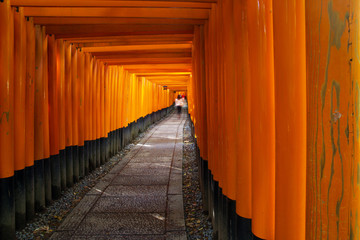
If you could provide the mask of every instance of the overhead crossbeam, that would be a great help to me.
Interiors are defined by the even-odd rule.
[[[146,78],[150,80],[159,81],[187,81],[191,78],[188,76],[147,76]]]
[[[153,50],[163,50],[186,49],[190,49],[192,48],[192,44],[159,44],[157,45],[130,45],[114,46],[94,47],[86,47],[82,48],[82,51],[95,53],[96,52],[115,52],[132,51]]]
[[[206,20],[202,19],[182,19],[160,18],[127,18],[111,17],[107,18],[101,17],[34,17],[34,23],[41,25],[71,25],[76,24],[74,25],[93,24],[190,24],[201,25],[205,24]],[[151,11],[151,9],[148,10]]]
[[[190,64],[145,64],[141,65],[128,65],[124,66],[124,69],[129,70],[145,69],[149,69],[153,70],[158,69],[191,69],[192,65]]]
[[[153,35],[155,34],[149,35],[135,35],[113,36],[100,36],[96,37],[68,38],[70,39],[64,38],[64,40],[74,43],[87,43],[110,42],[122,42],[125,44],[134,44],[138,42],[145,42],[148,44],[153,42],[164,41],[192,41],[193,39],[193,35],[192,33],[190,34],[167,34]]]
[[[166,73],[183,72],[191,72],[191,69],[186,68],[182,69],[177,69],[179,68],[172,69],[160,68],[158,69],[127,69],[129,73],[139,74],[143,74],[145,73],[147,74],[152,73],[156,74],[161,73]]]
[[[141,77],[158,76],[170,76],[168,77],[173,76],[190,76],[191,74],[191,72],[187,71],[183,71],[185,72],[171,72],[173,73],[165,72],[152,73],[148,72],[138,73],[136,75],[137,77]]]
[[[144,1],[106,1],[94,0],[87,1],[73,0],[55,1],[37,0],[32,1],[22,0],[13,0],[12,5],[24,7],[24,16],[34,17],[35,24],[45,25],[47,34],[54,34],[57,38],[61,38],[73,44],[83,52],[87,52],[108,65],[120,65],[131,74],[136,74],[137,77],[142,76],[155,83],[178,89],[186,89],[190,78],[192,67],[191,60],[194,25],[202,25],[207,21],[213,0],[179,1]]]
[[[111,36],[148,35],[155,34],[153,35],[166,34],[192,34],[194,30],[194,25],[179,25],[157,24],[153,25],[149,24],[136,25],[118,24],[102,24],[96,25],[90,24],[88,25],[50,25],[46,27],[46,32],[49,34],[54,34],[58,38],[75,38],[88,37]]]
[[[104,59],[103,57],[102,61],[112,65],[122,65],[141,64],[157,64],[176,63],[191,63],[191,58],[134,58],[114,59]]]
[[[111,17],[134,18],[167,18],[190,19],[208,19],[209,15],[209,9],[178,8],[157,8],[135,7],[75,7],[77,8],[69,7],[24,7],[24,16],[35,17]]]
[[[150,45],[148,44],[155,45],[160,44],[164,45],[171,44],[192,44],[192,42],[190,41],[180,41],[166,40],[164,41],[158,40],[152,43],[142,41],[131,43],[120,42],[116,41],[111,42],[107,42],[87,43],[75,43],[75,46],[78,48],[98,47],[106,47],[115,46],[134,45]]]
[[[190,2],[180,1],[108,1],[92,0],[88,1],[80,0],[30,0],[11,0],[11,6],[32,7],[134,7],[169,8],[188,8],[207,9],[211,9],[211,3],[194,1]]]
[[[110,60],[117,60],[122,61],[122,59],[134,59],[134,61],[139,58],[147,59],[162,58],[191,58],[191,52],[178,52],[158,53],[145,53],[139,54],[139,53],[135,51],[133,52],[123,52],[114,54],[112,53],[106,54],[102,53],[101,55],[99,54],[93,54],[97,59],[105,61]]]

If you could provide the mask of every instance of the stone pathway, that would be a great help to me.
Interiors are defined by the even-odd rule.
[[[71,212],[50,239],[149,239],[153,240],[168,239],[186,239],[186,234],[184,218],[182,187],[183,127],[185,122],[185,114],[179,119],[176,114],[172,114],[147,133],[143,139],[87,194]]]

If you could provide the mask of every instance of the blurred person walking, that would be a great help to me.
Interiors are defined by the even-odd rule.
[[[182,99],[181,95],[178,95],[176,99],[175,100],[175,108],[177,109],[178,117],[179,118],[180,118],[182,110],[183,103],[183,99]]]

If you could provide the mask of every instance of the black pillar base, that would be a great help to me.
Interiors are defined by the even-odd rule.
[[[35,212],[35,199],[34,180],[34,166],[30,166],[25,168],[25,179],[26,199],[26,218],[27,220],[31,220],[34,218]]]
[[[0,239],[15,239],[15,210],[14,187],[14,176],[7,178],[1,178],[0,181]]]
[[[73,147],[71,146],[69,146],[65,148],[66,154],[66,186],[68,187],[72,187],[74,183],[73,180]]]
[[[265,240],[263,239],[258,237],[254,235],[253,234],[253,239],[251,240]]]
[[[98,139],[96,139],[96,167],[100,167],[101,163],[100,165],[101,159],[100,161],[101,157],[101,151],[100,153],[101,149],[100,142],[100,138]]]
[[[132,124],[131,122],[129,126],[130,128],[129,127],[130,130],[129,142],[131,142],[134,138],[134,122],[132,122]]]
[[[52,201],[51,183],[51,171],[50,158],[46,158],[45,160],[44,158],[44,172],[45,190],[45,202],[46,206],[50,205]]]
[[[223,193],[221,189],[220,194],[221,192],[220,199],[219,199],[221,203],[220,206],[220,224],[219,231],[220,239],[229,239],[229,215],[228,202],[229,200]]]
[[[105,163],[106,161],[106,140],[105,138],[101,138],[100,141],[100,161],[101,165]]]
[[[89,141],[85,141],[84,144],[84,167],[85,175],[88,175],[89,173],[89,153],[90,155],[89,147],[90,143]]]
[[[63,149],[61,151],[60,149],[59,156],[60,169],[61,185],[61,190],[65,190],[66,188],[66,169],[67,171],[66,162],[66,151],[67,150]]]
[[[112,151],[111,156],[113,156],[118,152],[117,143],[117,131],[115,130],[113,130],[111,135],[112,143]]]
[[[214,192],[213,194],[214,187],[214,183],[212,174],[210,170],[209,171],[210,180],[209,185],[208,191],[209,199],[209,220],[211,220],[212,224],[214,224],[214,220],[213,220],[215,212],[214,209]]]
[[[121,128],[117,131],[119,131],[119,150],[120,152],[123,148],[123,128]]]
[[[123,131],[123,138],[124,148],[128,143],[128,126],[124,128]]]
[[[208,161],[204,160],[202,161],[202,165],[203,183],[203,208],[205,213],[208,213],[209,211],[209,195],[208,191],[209,185],[210,180],[209,179]]]
[[[73,179],[74,183],[78,182],[79,180],[79,147],[77,145],[72,147],[73,149]]]
[[[213,180],[212,188],[213,200],[213,214],[212,219],[213,229],[214,227],[213,231],[216,236],[218,236],[219,224],[219,196],[218,198],[219,193],[219,189],[218,182]]]
[[[79,179],[83,178],[85,175],[85,160],[84,156],[85,158],[84,149],[84,145],[78,147],[79,161]]]
[[[255,239],[254,238],[252,231],[251,219],[244,218],[238,215],[236,216],[237,220],[236,235],[236,239],[243,240]],[[258,237],[257,239],[259,239]]]
[[[51,183],[52,199],[54,199],[55,200],[60,198],[61,194],[61,177],[60,160],[60,156],[59,154],[57,155],[50,156],[51,172]]]
[[[91,140],[89,146],[90,158],[89,167],[89,171],[92,171],[96,169],[96,140]]]
[[[121,127],[121,148],[123,149],[125,146],[125,129],[127,129],[123,127],[122,129]]]
[[[141,132],[140,127],[140,121],[142,120],[138,119],[135,123],[135,137],[133,138],[136,138],[140,133]]]
[[[231,240],[236,240],[237,222],[236,205],[236,201],[227,198],[228,220],[228,238]]]
[[[25,179],[25,169],[21,170],[19,170],[15,171],[14,176],[14,189],[15,209],[15,213],[16,229],[22,229],[26,224],[26,200]]]
[[[110,132],[107,136],[107,138],[105,138],[106,144],[105,142],[106,146],[106,159],[109,160],[111,156],[110,151]]]
[[[140,133],[144,132],[144,128],[145,130],[144,125],[144,118],[142,117],[138,120],[139,122],[139,133]]]
[[[116,134],[117,138],[117,152],[121,151],[122,147],[121,149],[121,129],[120,128],[116,130],[117,136]]]
[[[121,142],[119,138],[119,129],[117,129],[113,132],[115,133],[114,139],[115,137],[115,154],[119,152],[120,150],[120,146]]]
[[[115,144],[114,135],[114,131],[112,131],[108,134],[110,134],[110,156],[113,156],[115,153]]]
[[[34,171],[35,199],[35,210],[38,211],[43,211],[45,208],[45,188],[44,165],[44,161],[43,159],[41,160],[36,160],[34,163]]]

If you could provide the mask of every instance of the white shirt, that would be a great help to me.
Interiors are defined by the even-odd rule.
[[[175,99],[175,106],[182,106],[183,104],[183,103],[182,99]]]

